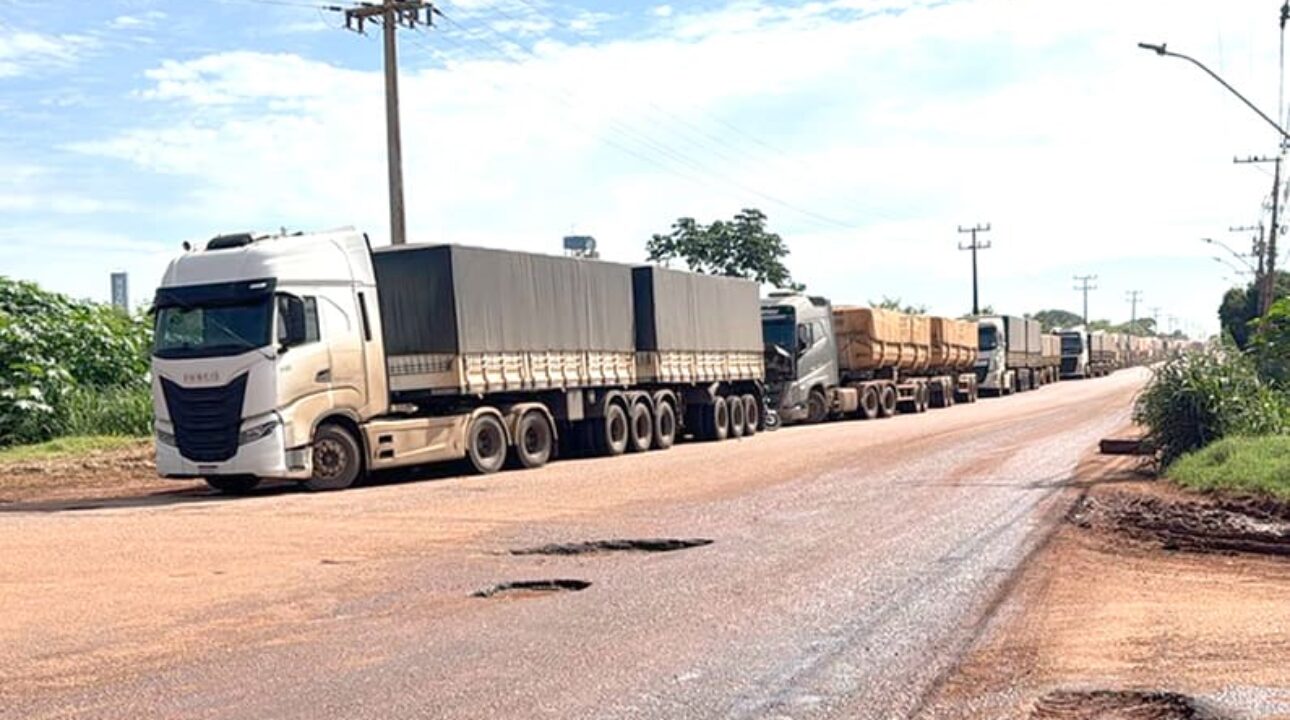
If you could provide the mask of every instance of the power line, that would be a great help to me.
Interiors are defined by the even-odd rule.
[[[823,224],[851,230],[856,224],[842,221],[787,201],[724,175],[707,167],[693,158],[686,156],[645,132],[612,118],[607,121],[610,127],[673,161],[714,179]],[[480,35],[475,35],[472,39],[488,46],[496,51],[502,60],[519,66],[523,66],[508,50]],[[521,52],[538,60],[544,59],[520,43],[514,43],[486,24],[482,24],[481,29],[505,42],[512,44]],[[457,20],[437,10],[438,15],[470,37],[469,29]],[[567,90],[559,89],[564,98],[557,98],[561,103],[571,107],[571,95]],[[666,171],[673,172],[671,168],[655,162]]]

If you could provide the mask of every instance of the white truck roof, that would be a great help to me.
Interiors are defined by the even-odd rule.
[[[201,247],[190,250],[170,262],[162,278],[161,287],[171,287],[240,281],[262,278],[276,278],[280,284],[324,284],[334,282],[373,284],[374,280],[368,242],[365,236],[350,227],[338,230],[305,234],[220,236]]]

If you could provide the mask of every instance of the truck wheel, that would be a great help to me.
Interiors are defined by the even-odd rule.
[[[254,476],[223,476],[221,477],[208,477],[204,480],[211,488],[221,493],[229,495],[244,495],[255,489],[260,483],[260,479]]]
[[[916,412],[923,413],[927,411],[930,406],[930,387],[926,384],[921,384],[916,393],[917,398],[915,405]]]
[[[828,409],[826,399],[822,390],[817,388],[810,391],[808,398],[807,409],[807,415],[806,422],[813,424],[823,422],[827,417]]]
[[[595,445],[598,453],[605,456],[617,456],[622,454],[626,451],[629,440],[629,424],[626,411],[619,404],[613,403],[606,407],[604,416],[595,427]]]
[[[740,396],[730,396],[726,399],[729,417],[729,437],[734,438],[741,438],[744,434],[745,428],[744,405]]]
[[[315,433],[313,443],[313,475],[301,484],[310,491],[330,491],[348,488],[357,480],[361,467],[361,451],[358,443],[351,433],[339,425],[329,423],[319,426]]]
[[[631,412],[631,427],[629,438],[628,449],[632,452],[646,452],[652,448],[655,426],[654,419],[647,404],[640,402],[633,405]]]
[[[542,467],[551,459],[554,443],[554,433],[546,417],[539,411],[530,411],[523,415],[516,427],[516,442],[514,448],[514,456],[521,468],[532,469]]]
[[[492,414],[481,414],[472,421],[467,432],[467,457],[475,472],[482,475],[491,474],[501,469],[505,461],[507,453],[506,434],[501,422]]]
[[[716,397],[709,407],[706,420],[707,430],[705,434],[708,440],[719,441],[725,440],[728,436],[729,428],[729,419],[728,406],[724,397]]]
[[[660,402],[656,408],[654,419],[654,446],[661,450],[668,449],[674,445],[677,433],[676,416],[673,406],[667,402]]]
[[[752,436],[758,432],[760,421],[760,408],[756,397],[750,394],[746,394],[740,397],[744,407],[744,436]]]
[[[872,385],[866,385],[861,389],[860,406],[861,414],[863,418],[869,420],[877,418],[880,413],[880,394],[878,388]]]
[[[890,417],[895,415],[897,410],[897,396],[895,388],[889,385],[883,385],[880,391],[880,417]]]

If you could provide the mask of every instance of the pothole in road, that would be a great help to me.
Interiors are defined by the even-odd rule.
[[[532,555],[566,556],[618,552],[664,553],[705,546],[712,544],[714,540],[702,538],[679,539],[669,538],[656,538],[654,539],[614,539],[574,543],[559,543],[511,550],[509,554],[521,556]]]
[[[574,592],[583,590],[590,586],[591,582],[572,579],[554,579],[550,580],[537,580],[517,581],[502,583],[475,592],[470,595],[477,598],[490,598],[502,596],[515,596],[519,597],[543,595],[558,592]]]
[[[1167,550],[1290,556],[1290,521],[1282,504],[1239,500],[1226,500],[1213,502],[1176,500],[1132,493],[1112,493],[1096,497],[1085,497],[1070,511],[1069,520],[1084,529],[1109,530],[1138,540],[1157,544]]]
[[[1177,693],[1153,691],[1057,691],[1040,698],[1036,703],[1030,720],[1224,720],[1221,716],[1205,708],[1191,697]]]

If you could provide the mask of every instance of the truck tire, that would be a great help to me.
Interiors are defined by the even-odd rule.
[[[676,414],[672,404],[668,402],[660,402],[656,407],[654,418],[654,446],[661,450],[669,449],[674,445],[677,433]]]
[[[924,383],[919,386],[916,392],[915,411],[918,413],[924,413],[930,408],[930,397],[931,391],[929,386]]]
[[[334,423],[323,423],[315,432],[313,442],[313,476],[301,483],[305,488],[314,492],[340,490],[350,487],[358,478],[362,465],[361,449],[357,441],[348,430]]]
[[[498,418],[490,414],[481,414],[472,421],[467,431],[466,439],[467,459],[476,474],[484,475],[496,472],[502,468],[507,456],[507,446],[505,429]]]
[[[823,422],[827,419],[828,409],[826,397],[821,389],[817,388],[811,390],[808,396],[806,423],[815,424]]]
[[[516,436],[513,454],[518,465],[529,470],[541,467],[549,462],[554,449],[554,432],[544,413],[534,410],[524,414],[516,425]]]
[[[871,420],[880,416],[880,393],[878,388],[872,385],[866,385],[861,388],[860,403],[860,414],[864,419]]]
[[[713,441],[722,441],[728,437],[729,427],[729,419],[728,406],[724,397],[716,397],[713,402],[707,409],[705,420],[706,430],[704,434],[707,439]]]
[[[626,411],[618,403],[612,403],[606,407],[604,416],[595,425],[593,431],[595,448],[598,454],[611,457],[621,455],[626,451],[628,445],[630,432],[628,419]]]
[[[750,394],[746,394],[740,397],[744,407],[744,436],[750,436],[754,435],[758,432],[760,423],[760,405],[756,397]]]
[[[260,483],[260,479],[254,476],[222,476],[220,477],[208,477],[204,480],[211,488],[223,494],[230,495],[244,495],[255,489]]]
[[[883,385],[880,390],[879,401],[879,411],[880,417],[891,417],[895,415],[897,410],[897,394],[895,388],[890,385]]]
[[[726,400],[729,418],[729,437],[734,438],[739,438],[743,436],[745,432],[745,426],[744,405],[741,396],[728,396]]]
[[[647,452],[652,448],[655,431],[655,424],[653,416],[648,405],[643,402],[639,402],[632,406],[628,450],[632,452]]]

